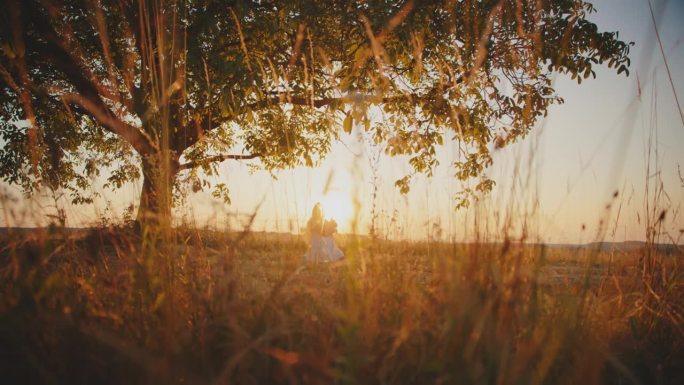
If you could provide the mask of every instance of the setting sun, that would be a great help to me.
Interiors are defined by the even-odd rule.
[[[319,199],[324,215],[326,219],[334,219],[341,228],[346,226],[353,213],[353,208],[351,200],[348,194],[342,191],[329,191]]]

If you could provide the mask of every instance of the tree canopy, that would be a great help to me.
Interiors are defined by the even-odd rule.
[[[553,74],[568,74],[579,82],[594,74],[596,64],[627,72],[629,45],[619,40],[618,32],[602,32],[587,17],[596,9],[583,0],[336,1],[322,0],[274,1],[174,0],[4,0],[0,30],[0,126],[1,132],[0,177],[30,192],[41,186],[69,191],[74,202],[89,202],[90,181],[105,168],[111,169],[107,184],[114,189],[142,176],[143,184],[139,213],[170,215],[172,188],[184,182],[203,189],[202,175],[216,174],[218,162],[231,159],[260,159],[255,165],[270,170],[302,165],[314,166],[330,150],[331,142],[357,124],[391,155],[407,155],[414,173],[431,173],[437,163],[436,148],[447,141],[458,141],[461,158],[452,165],[456,179],[476,181],[474,191],[490,191],[494,183],[482,174],[492,162],[491,151],[523,138],[552,105],[563,101],[553,88]],[[382,109],[382,119],[370,119],[367,112],[372,105]],[[404,192],[409,189],[411,174],[395,183]],[[226,184],[214,186],[216,194],[228,193]]]

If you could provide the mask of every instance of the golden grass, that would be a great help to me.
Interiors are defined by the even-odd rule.
[[[638,270],[638,253],[615,257],[610,273],[607,268],[608,255],[531,246],[430,243],[410,242],[373,241],[369,238],[346,238],[347,261],[334,264],[302,264],[301,259],[307,245],[300,236],[276,234],[231,234],[183,229],[174,230],[164,242],[127,231],[100,229],[83,234],[55,228],[22,234],[10,233],[3,242],[0,320],[3,383],[169,383],[410,384],[461,383],[521,384],[678,383],[682,378],[682,300],[684,292],[680,256],[669,256],[667,285],[645,287]]]

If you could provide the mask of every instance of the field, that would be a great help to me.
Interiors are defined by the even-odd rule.
[[[684,379],[684,115],[682,106],[684,1],[618,0],[297,1],[15,0],[1,3],[0,34],[0,385],[80,384],[199,385],[315,384],[328,385],[480,384],[495,385],[683,385]],[[531,243],[538,242],[598,242],[578,245]]]
[[[416,384],[677,384],[684,382],[684,274],[681,251],[646,245],[626,249],[553,247],[513,244],[454,244],[435,242],[397,242],[350,236],[340,240],[348,258],[340,263],[301,263],[306,244],[300,235],[258,233],[223,233],[185,229],[144,236],[124,228],[69,230],[56,227],[36,230],[5,229],[2,238],[0,297],[0,369],[3,384]]]

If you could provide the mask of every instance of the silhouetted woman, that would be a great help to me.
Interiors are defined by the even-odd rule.
[[[307,231],[310,243],[310,247],[304,257],[305,261],[334,261],[342,259],[344,255],[340,249],[335,246],[334,240],[332,235],[336,232],[337,224],[334,220],[325,221],[322,209],[319,202],[315,204],[312,213],[307,223]]]

